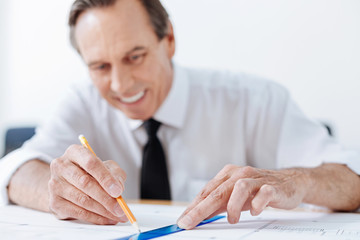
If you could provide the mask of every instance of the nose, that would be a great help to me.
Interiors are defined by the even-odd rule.
[[[134,81],[131,75],[131,72],[127,70],[123,69],[122,69],[119,67],[114,67],[112,68],[111,79],[111,83],[110,87],[112,91],[122,94],[126,93],[132,86],[134,83]]]

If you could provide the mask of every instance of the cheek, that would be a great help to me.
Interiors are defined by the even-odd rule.
[[[93,75],[90,75],[90,76],[95,87],[96,87],[103,97],[107,97],[106,96],[110,89],[109,81],[107,81],[104,79],[100,79],[100,78]]]
[[[132,73],[133,78],[137,81],[140,82],[145,83],[148,85],[153,85],[156,80],[158,77],[158,64],[152,61],[148,61],[144,64],[143,64],[135,70]]]

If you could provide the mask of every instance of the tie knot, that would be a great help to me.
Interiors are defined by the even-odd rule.
[[[149,138],[156,137],[157,132],[161,124],[161,123],[151,118],[151,119],[148,120],[144,122],[144,126],[149,137]]]

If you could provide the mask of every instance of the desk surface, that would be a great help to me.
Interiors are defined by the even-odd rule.
[[[350,213],[336,213],[301,211],[288,211],[267,209],[261,215],[254,217],[247,212],[242,213],[240,223],[232,225],[227,223],[226,218],[196,228],[188,231],[184,231],[163,237],[161,239],[242,239],[248,240],[255,239],[277,239],[334,239],[351,240],[360,239],[360,214]],[[113,239],[134,234],[134,230],[129,223],[114,225],[116,226],[102,226],[89,224],[78,221],[63,221],[56,219],[53,215],[16,206],[8,206],[4,207],[0,207],[0,239],[74,239],[79,238],[88,240],[95,239]],[[155,204],[147,204],[129,203],[130,208],[136,216],[143,231],[149,230],[173,224],[175,223],[178,217],[186,207],[181,205],[184,203],[161,202],[169,205],[159,205],[160,202],[156,201]]]
[[[137,200],[130,199],[125,201],[130,204],[142,204],[159,205],[176,206],[186,206],[190,204],[189,202],[170,201],[168,200],[143,200],[145,199]]]

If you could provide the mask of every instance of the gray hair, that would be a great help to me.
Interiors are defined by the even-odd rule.
[[[167,12],[164,8],[159,0],[139,0],[143,6],[148,14],[151,25],[153,27],[154,31],[160,41],[162,39],[168,34],[168,24],[169,16]],[[68,23],[70,28],[70,41],[72,46],[80,53],[78,47],[75,37],[75,28],[79,15],[83,12],[89,9],[96,8],[101,8],[108,7],[114,5],[117,0],[75,0],[75,2],[73,3],[70,11]]]

